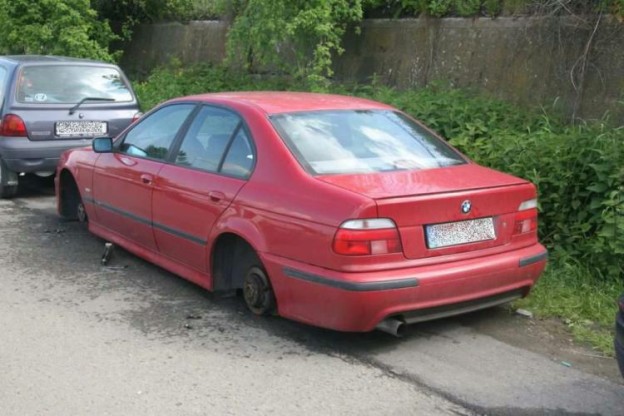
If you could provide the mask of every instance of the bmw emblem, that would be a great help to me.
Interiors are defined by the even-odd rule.
[[[464,214],[468,214],[471,210],[471,202],[468,200],[466,200],[462,202],[461,207],[461,212]]]

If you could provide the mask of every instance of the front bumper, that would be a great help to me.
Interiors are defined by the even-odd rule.
[[[358,273],[337,272],[267,254],[262,257],[269,274],[278,303],[278,311],[281,316],[317,326],[344,331],[363,332],[372,330],[380,321],[392,316],[409,323],[460,313],[480,307],[465,309],[467,305],[493,306],[492,299],[500,299],[502,303],[515,297],[526,296],[544,269],[547,259],[547,252],[542,245],[536,244],[518,250],[462,261],[387,271]]]
[[[0,156],[4,161],[9,170],[16,172],[22,172],[27,173],[48,171],[51,172],[55,171],[61,154],[65,151],[73,148],[89,146],[91,143],[91,139],[59,140],[32,141],[24,137],[0,137]]]

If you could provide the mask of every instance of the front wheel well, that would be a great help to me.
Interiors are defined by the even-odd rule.
[[[81,199],[78,186],[72,174],[68,170],[63,170],[60,174],[58,181],[59,187],[59,214],[63,217],[69,220],[78,220],[78,207],[81,201]]]

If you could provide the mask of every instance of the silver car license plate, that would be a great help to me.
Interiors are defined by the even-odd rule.
[[[56,123],[55,130],[56,135],[61,137],[72,136],[90,136],[105,135],[107,132],[107,123],[99,121],[60,121]]]
[[[428,225],[425,228],[427,243],[428,248],[437,248],[482,241],[491,240],[496,238],[494,223],[492,217],[440,224]]]

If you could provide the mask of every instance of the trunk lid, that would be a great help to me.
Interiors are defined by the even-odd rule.
[[[321,177],[322,181],[371,197],[377,202],[379,217],[391,218],[399,228],[405,256],[411,259],[448,255],[506,245],[518,240],[513,234],[515,217],[521,203],[535,197],[535,187],[525,180],[473,164],[418,171],[403,171],[364,175],[341,175]],[[470,208],[467,212],[461,208],[468,201]]]

